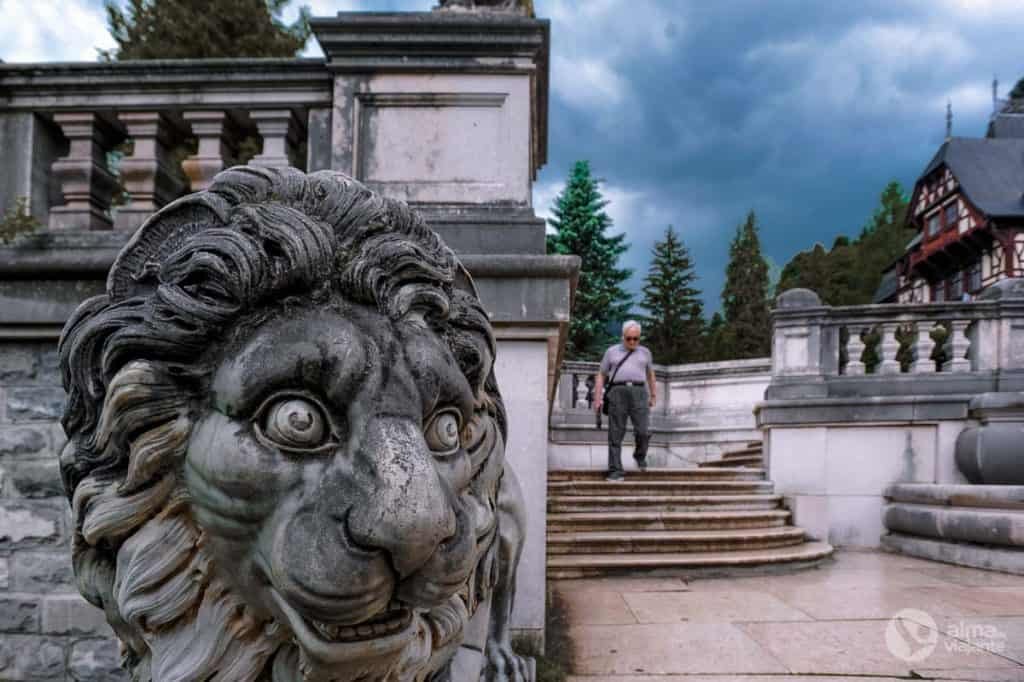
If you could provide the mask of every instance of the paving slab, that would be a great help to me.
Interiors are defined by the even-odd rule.
[[[810,616],[804,612],[787,604],[773,595],[760,591],[720,589],[691,592],[663,593],[648,592],[622,595],[639,623],[670,623],[685,622],[718,623],[740,621],[778,621],[811,620]]]
[[[656,676],[640,675],[610,676],[591,676],[569,675],[566,682],[906,682],[906,678],[888,677],[837,676],[750,675],[660,675]],[[993,677],[992,682],[1007,682]]]
[[[734,625],[725,623],[638,624],[629,627],[609,626],[574,626],[569,629],[569,638],[572,643],[571,670],[576,675],[684,674],[761,673],[783,673],[790,672],[782,663]]]
[[[634,624],[638,622],[621,593],[617,591],[560,591],[560,603],[565,609],[569,622],[579,625],[619,625]]]
[[[589,591],[607,591],[623,593],[642,592],[672,592],[689,590],[689,586],[684,579],[676,577],[655,578],[635,577],[607,577],[605,578],[589,578],[557,580],[553,582],[554,588],[561,594]]]
[[[921,679],[948,682],[1022,682],[1024,678],[1024,670],[1002,668],[996,669],[953,669],[949,670],[919,669],[915,668],[914,672]],[[814,681],[818,678],[810,678]]]
[[[968,645],[961,650],[957,641],[940,634],[936,638],[934,647],[920,663],[901,659],[891,651],[885,638],[889,620],[855,620],[779,623],[746,623],[737,625],[766,650],[787,666],[790,672],[806,674],[910,676],[913,669],[924,664],[933,669],[972,669],[976,668],[1013,669],[1024,676],[1024,667],[1012,661]]]

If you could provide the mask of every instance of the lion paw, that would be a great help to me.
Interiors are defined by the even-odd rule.
[[[493,645],[488,648],[486,669],[482,678],[483,682],[534,682],[532,659],[517,654],[507,645]]]

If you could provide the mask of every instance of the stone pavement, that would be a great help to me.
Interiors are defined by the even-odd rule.
[[[979,682],[1024,682],[1024,578],[889,554],[840,550],[822,567],[784,575],[700,579],[615,577],[552,581],[552,609],[564,627],[551,644],[549,656],[566,661],[571,682],[855,682],[928,679]]]

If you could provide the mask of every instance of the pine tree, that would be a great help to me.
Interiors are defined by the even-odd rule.
[[[101,58],[108,60],[192,58],[294,57],[302,49],[311,33],[309,24],[310,12],[308,7],[302,7],[299,18],[292,26],[286,26],[278,17],[291,0],[150,0],[130,0],[125,12],[113,1],[107,0],[106,7],[109,31],[119,47],[112,51],[100,51]]]
[[[768,300],[768,266],[761,252],[755,213],[751,211],[742,225],[738,227],[730,246],[730,260],[727,266],[726,281],[722,294],[722,299],[725,324],[723,334],[730,347],[731,359],[762,357],[769,355],[771,333]]]
[[[703,360],[705,355],[703,344],[705,329],[700,291],[693,286],[697,278],[689,251],[676,234],[673,227],[669,226],[662,241],[656,242],[653,249],[653,257],[643,289],[643,298],[641,304],[649,313],[644,319],[644,331],[645,341],[658,364],[678,364]]]
[[[1016,84],[1009,94],[1010,99],[1019,99],[1024,98],[1024,78],[1021,78]]]
[[[600,359],[607,345],[615,341],[616,335],[609,333],[609,324],[624,321],[631,304],[631,298],[621,285],[633,274],[630,270],[617,267],[619,258],[628,248],[624,234],[608,235],[612,220],[603,209],[609,203],[601,197],[597,179],[592,176],[588,161],[579,161],[574,164],[564,190],[557,196],[549,224],[557,231],[547,236],[547,250],[549,254],[578,255],[582,262],[573,308],[566,353],[569,359]]]

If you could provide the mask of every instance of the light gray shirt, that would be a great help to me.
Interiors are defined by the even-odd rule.
[[[644,346],[638,345],[637,349],[620,367],[614,378],[615,383],[628,382],[646,383],[648,369],[653,367],[653,360],[651,352]],[[621,343],[608,348],[603,357],[600,367],[601,373],[605,375],[607,381],[611,381],[611,376],[618,364],[629,351]]]

